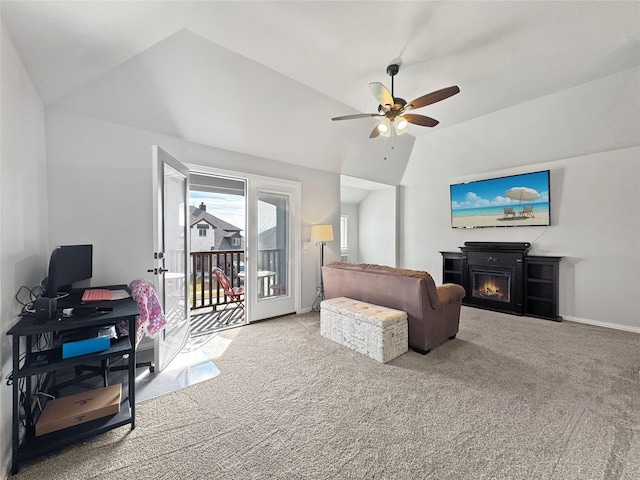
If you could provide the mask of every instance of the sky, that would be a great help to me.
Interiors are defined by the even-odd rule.
[[[190,191],[190,205],[198,207],[203,201],[207,208],[207,212],[243,230],[245,229],[245,197],[238,195],[234,195],[215,193],[194,191]]]
[[[472,208],[476,208],[517,204],[521,202],[507,197],[504,193],[508,190],[515,187],[526,187],[536,190],[541,197],[535,201],[527,200],[527,204],[549,202],[548,171],[519,175],[471,182],[451,186],[451,201],[453,209]]]
[[[244,234],[245,226],[245,197],[240,195],[225,194],[196,191],[190,191],[190,205],[198,207],[203,201],[207,208],[207,212],[241,229]],[[259,218],[258,233],[262,232],[276,225],[276,216],[275,207],[260,201],[259,210]]]

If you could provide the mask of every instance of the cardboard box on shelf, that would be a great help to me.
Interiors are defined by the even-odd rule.
[[[48,401],[36,424],[35,435],[40,436],[58,430],[80,424],[106,416],[117,414],[120,408],[122,384],[116,384],[111,386],[90,390],[77,394],[71,395]]]

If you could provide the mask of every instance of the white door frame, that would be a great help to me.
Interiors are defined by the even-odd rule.
[[[195,164],[185,164],[191,173],[242,179],[246,181],[246,192],[250,192],[250,186],[252,181],[257,184],[264,183],[282,187],[293,190],[291,198],[293,206],[290,229],[292,270],[294,278],[292,284],[294,288],[294,304],[296,313],[301,313],[301,222],[300,218],[301,200],[301,183],[299,182],[233,171]],[[249,201],[246,196],[245,206],[246,210],[245,214],[247,231],[246,232],[247,239],[253,238],[254,234],[253,228],[249,219]],[[252,242],[248,241],[245,253],[245,271],[250,269],[257,252],[249,250],[249,246]],[[259,304],[255,306],[245,297],[245,305],[248,322],[252,317],[252,308],[260,308]],[[245,287],[251,288],[251,284],[245,283]],[[258,318],[258,312],[254,312]],[[252,295],[251,289],[248,294]]]

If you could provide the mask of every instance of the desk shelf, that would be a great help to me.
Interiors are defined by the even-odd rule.
[[[104,417],[82,424],[73,426],[36,437],[32,434],[28,434],[24,442],[20,447],[19,454],[19,462],[24,462],[59,450],[72,443],[78,443],[118,427],[130,424],[132,421],[132,412],[128,398],[124,398],[121,403],[119,413],[113,415]]]
[[[18,378],[21,378],[49,372],[53,370],[60,370],[78,365],[97,362],[107,358],[119,357],[131,353],[131,343],[128,337],[113,341],[109,349],[79,356],[63,359],[61,347],[51,349],[32,353],[32,355],[26,359],[25,365],[18,371]]]
[[[112,311],[97,316],[59,319],[39,323],[32,317],[22,317],[6,334],[12,336],[13,356],[13,386],[12,455],[11,474],[17,473],[22,462],[62,449],[71,444],[79,442],[121,426],[130,425],[131,430],[135,428],[135,347],[132,343],[132,337],[125,337],[112,341],[108,349],[79,356],[63,359],[61,346],[39,351],[33,351],[34,340],[38,335],[45,334],[52,337],[56,334],[68,330],[80,328],[91,328],[114,325],[122,321],[128,324],[129,332],[136,332],[136,318],[139,313],[137,303],[131,298],[109,302],[105,306],[112,307]],[[127,381],[122,384],[123,390],[120,411],[116,414],[69,427],[40,436],[35,436],[35,425],[41,412],[34,403],[34,379],[44,378],[39,387],[50,394],[58,389],[65,389],[72,381],[48,387],[49,380],[59,372],[63,372],[81,365],[104,364],[108,358],[126,358],[128,369]],[[86,390],[81,383],[74,387]],[[20,389],[20,384],[24,384],[24,393]]]

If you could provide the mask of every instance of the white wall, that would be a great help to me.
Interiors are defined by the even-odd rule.
[[[359,203],[359,261],[363,263],[371,263],[392,266],[396,266],[397,207],[396,196],[396,187],[385,187],[371,192]]]
[[[302,182],[302,242],[308,242],[310,225],[317,223],[331,223],[335,231],[339,231],[339,194],[340,182],[339,175],[295,166],[194,144],[177,138],[98,120],[50,108],[47,112],[47,141],[50,235],[51,244],[88,242],[94,244],[94,271],[93,284],[127,283],[136,278],[150,278],[145,271],[151,266],[152,230],[151,145],[157,144],[181,162]],[[302,249],[302,309],[311,307],[319,277],[318,258],[319,252],[312,248]],[[325,250],[326,260],[339,259],[339,242],[330,242]]]
[[[5,334],[16,322],[22,306],[13,298],[22,285],[32,288],[38,285],[45,276],[48,258],[47,237],[46,173],[45,152],[45,122],[43,105],[28,76],[9,36],[2,24],[0,62],[2,66],[0,83],[1,124],[0,133],[0,363],[2,370],[0,394],[0,477],[4,477],[8,470],[11,445],[12,389],[6,386],[4,379],[12,370],[12,355],[11,338]],[[23,290],[19,298],[29,301]]]
[[[560,275],[560,314],[567,319],[622,328],[640,332],[640,239],[640,136],[638,130],[640,123],[640,69],[636,68],[584,85],[473,120],[417,141],[403,184],[401,199],[402,223],[401,265],[408,268],[425,269],[441,280],[442,262],[439,250],[456,251],[466,241],[524,241],[533,243],[532,254],[563,256]],[[450,223],[449,184],[476,179],[547,169],[551,170],[552,226],[546,227],[452,229]],[[470,174],[469,162],[477,165],[475,174]],[[512,168],[499,168],[510,163]]]
[[[341,203],[341,213],[348,216],[347,229],[347,239],[349,251],[348,260],[351,263],[359,263],[359,204],[349,203]]]
[[[448,127],[431,130],[417,139],[401,184],[410,185],[468,175],[491,174],[495,171],[549,161],[566,159],[640,145],[640,66],[581,85]],[[464,89],[459,95],[464,96]]]

